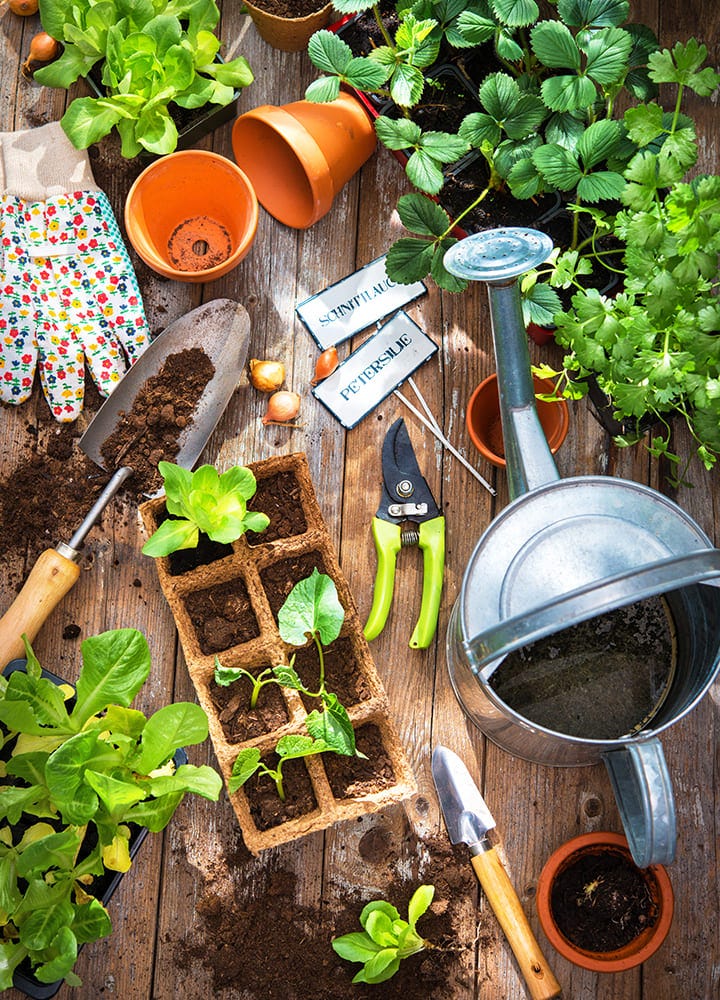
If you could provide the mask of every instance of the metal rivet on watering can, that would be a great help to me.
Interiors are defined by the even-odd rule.
[[[537,412],[527,339],[517,278],[547,260],[554,246],[548,235],[532,229],[512,227],[485,231],[459,241],[445,253],[444,264],[448,271],[457,277],[487,283],[490,303],[493,340],[498,373],[499,398],[509,491],[511,499],[558,479],[558,473]]]

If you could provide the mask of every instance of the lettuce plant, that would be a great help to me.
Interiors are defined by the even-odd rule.
[[[260,751],[254,747],[243,749],[234,762],[229,787],[231,793],[237,790],[258,770],[274,780],[280,799],[285,800],[282,767],[285,760],[332,751],[347,756],[364,756],[356,748],[354,731],[347,711],[334,693],[328,691],[326,687],[324,649],[339,637],[344,619],[344,610],[339,600],[333,579],[315,569],[312,574],[295,585],[278,612],[278,625],[281,638],[291,646],[302,647],[311,639],[317,648],[319,659],[319,678],[317,690],[312,691],[306,688],[293,666],[294,654],[289,666],[281,665],[265,670],[256,677],[244,669],[223,667],[216,657],[215,681],[224,687],[243,677],[250,680],[253,686],[250,702],[251,709],[255,706],[260,690],[268,683],[276,683],[322,701],[322,710],[315,709],[306,716],[305,725],[309,734],[283,736],[274,748],[279,760],[277,768],[271,768],[261,760]]]
[[[129,706],[149,675],[151,664],[148,643],[135,629],[119,629],[88,638],[82,644],[82,665],[76,686],[58,685],[42,675],[41,666],[26,640],[27,668],[0,679],[2,782],[0,797],[0,990],[12,988],[13,971],[28,958],[36,979],[45,984],[64,978],[71,985],[81,984],[73,969],[79,945],[109,935],[112,926],[106,909],[92,893],[94,881],[108,870],[125,872],[131,867],[129,844],[132,824],[155,832],[164,829],[187,791],[217,801],[223,783],[219,775],[209,766],[173,765],[176,749],[207,739],[208,721],[200,706],[190,703],[167,705],[149,718]]]
[[[352,982],[374,984],[389,980],[398,970],[402,960],[434,946],[419,935],[416,929],[417,920],[427,911],[434,897],[435,889],[433,885],[421,885],[414,893],[408,904],[408,919],[404,920],[393,905],[383,900],[370,902],[363,908],[359,919],[364,931],[347,934],[332,940],[332,948],[340,957],[349,961],[362,963],[363,967],[353,978]]]
[[[217,59],[220,43],[213,31],[221,16],[214,0],[40,0],[40,14],[44,30],[64,46],[59,59],[35,72],[33,77],[44,85],[66,88],[100,64],[105,96],[77,98],[71,102],[60,123],[76,148],[84,148],[106,136],[115,126],[122,140],[122,156],[133,157],[145,150],[158,156],[175,150],[179,134],[171,112],[171,104],[191,110],[208,104],[229,105],[237,89],[250,85],[254,75],[243,56],[224,63]]]
[[[198,544],[200,531],[204,533],[213,541],[228,544],[248,531],[263,532],[270,522],[264,513],[247,511],[247,501],[255,494],[257,486],[253,473],[245,467],[235,466],[220,475],[212,465],[204,465],[194,472],[162,460],[157,467],[164,480],[167,512],[175,517],[164,521],[143,546],[142,553],[154,557],[165,556],[177,550],[195,548]]]

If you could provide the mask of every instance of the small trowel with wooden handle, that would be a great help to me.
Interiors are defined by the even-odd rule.
[[[131,410],[136,397],[147,381],[158,374],[169,357],[182,351],[200,348],[211,361],[215,371],[194,408],[192,418],[179,441],[179,450],[172,461],[190,469],[199,457],[238,384],[246,360],[250,329],[249,317],[243,305],[227,299],[218,299],[207,303],[183,315],[159,334],[125,375],[91,421],[79,442],[81,449],[96,463],[114,474],[70,540],[42,553],[33,567],[21,591],[0,621],[0,669],[11,660],[25,656],[23,633],[32,641],[48,616],[74,584],[79,576],[78,558],[85,538],[121,485],[134,471],[129,465],[108,470],[102,452],[103,445]]]
[[[495,827],[495,822],[465,764],[454,752],[443,746],[437,746],[432,755],[432,773],[450,840],[453,844],[466,843],[470,850],[472,866],[515,956],[532,1000],[550,1000],[561,995],[561,988],[550,969],[533,934],[518,897],[496,851],[487,838],[488,831]]]

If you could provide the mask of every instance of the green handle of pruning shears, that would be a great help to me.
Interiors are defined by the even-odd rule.
[[[419,527],[419,545],[423,552],[423,585],[421,609],[419,618],[409,644],[411,648],[425,648],[430,645],[436,630],[441,598],[445,553],[445,517],[438,517],[422,523]]]
[[[372,607],[364,631],[365,638],[369,641],[377,637],[384,628],[392,602],[397,554],[401,548],[401,533],[400,526],[375,517],[372,522],[372,531],[378,558],[378,565],[375,580]]]

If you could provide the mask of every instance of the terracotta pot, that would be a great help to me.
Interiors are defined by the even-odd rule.
[[[247,255],[255,237],[258,219],[257,197],[248,178],[232,161],[215,153],[199,150],[188,150],[170,154],[157,160],[142,172],[131,187],[125,206],[125,223],[129,239],[140,257],[154,270],[167,277],[186,282],[208,282],[228,273]]]
[[[502,429],[499,405],[497,378],[496,374],[492,374],[477,386],[471,396],[466,409],[466,425],[472,442],[485,458],[496,466],[505,468],[506,464],[503,453]],[[557,403],[553,403],[537,400],[538,414],[552,453],[556,453],[566,438],[569,426],[569,413],[566,401],[561,399]],[[552,393],[554,386],[552,381],[534,377],[535,393]]]
[[[308,228],[328,212],[336,195],[372,154],[377,146],[374,128],[362,104],[350,94],[342,92],[334,102],[318,104],[303,100],[283,106],[261,106],[239,117],[234,126],[232,140],[235,159],[251,180],[259,201],[268,212],[285,225],[301,229]]]
[[[584,855],[609,852],[620,855],[633,864],[626,838],[619,834],[600,831],[572,838],[555,851],[545,864],[538,882],[536,900],[540,923],[549,941],[562,956],[579,966],[592,971],[609,973],[627,970],[644,962],[654,954],[666,938],[673,918],[674,898],[671,884],[665,868],[660,865],[652,865],[644,869],[636,869],[644,876],[658,913],[655,923],[643,931],[630,943],[614,951],[606,952],[595,952],[583,949],[569,941],[557,926],[550,903],[553,884],[558,875]]]
[[[331,3],[304,17],[280,17],[245,1],[244,6],[262,39],[276,49],[284,51],[300,51],[305,49],[312,34],[328,25],[333,18],[333,8]]]

